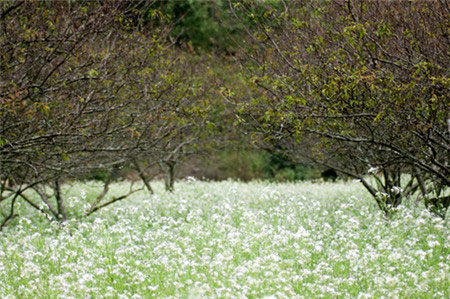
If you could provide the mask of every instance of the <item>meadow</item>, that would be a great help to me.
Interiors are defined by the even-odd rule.
[[[381,213],[363,187],[358,182],[320,183],[302,182],[298,183],[234,182],[206,182],[186,180],[177,184],[174,193],[164,193],[162,183],[154,182],[155,194],[151,195],[144,191],[106,208],[87,218],[70,220],[62,226],[47,221],[23,204],[20,208],[21,217],[0,233],[0,298],[266,298],[450,298],[449,254],[450,236],[448,221],[434,216],[421,206],[411,202],[401,206],[389,219]],[[68,207],[73,216],[86,208],[100,190],[94,183],[79,183],[65,189],[68,195]],[[129,184],[122,182],[111,187],[115,193],[126,192]]]

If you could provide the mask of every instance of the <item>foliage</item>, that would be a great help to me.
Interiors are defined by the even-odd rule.
[[[207,1],[183,0],[172,1],[158,1],[154,3],[154,7],[163,12],[173,23],[172,29],[169,36],[170,40],[179,47],[200,53],[211,53],[211,52],[228,55],[232,55],[236,53],[237,47],[243,47],[244,27],[251,23],[246,14],[233,15],[233,11],[229,7],[239,4],[240,1],[219,0]],[[264,11],[260,8],[265,4],[261,3],[256,5],[253,15],[257,16]],[[237,23],[235,17],[240,18]]]
[[[215,49],[229,52],[231,45],[229,33],[238,25],[230,24],[230,17],[226,11],[226,1],[201,1],[183,0],[181,1],[173,1],[161,2],[162,9],[173,19],[176,20],[172,31],[171,36],[179,46],[184,44],[193,49],[202,50],[210,50]]]
[[[3,205],[0,229],[15,218],[17,203],[25,202],[53,221],[64,222],[69,218],[61,185],[95,176],[103,182],[103,190],[82,215],[91,214],[138,191],[133,189],[109,198],[110,184],[125,171],[133,167],[149,192],[153,192],[150,182],[151,174],[165,172],[167,190],[173,191],[175,174],[180,164],[197,154],[212,160],[211,173],[218,178],[232,176],[247,180],[257,177],[280,181],[299,180],[319,176],[310,166],[312,161],[321,169],[334,168],[339,173],[359,179],[374,197],[379,207],[387,213],[405,198],[417,197],[443,216],[449,204],[449,104],[447,7],[441,1],[413,2],[403,5],[397,2],[333,1],[143,1],[1,1],[0,7],[0,201]],[[27,196],[32,189],[41,199]],[[208,156],[216,150],[219,154],[216,158]]]
[[[204,156],[199,157],[184,167],[180,171],[180,176],[193,176],[202,179],[220,181],[220,180],[235,179],[246,182],[256,180],[265,180],[282,182],[317,179],[319,176],[317,171],[308,166],[281,159],[278,155],[269,153],[261,150],[235,147],[231,147],[209,152]]]
[[[74,2],[52,1],[46,2],[1,2],[1,11],[0,116],[1,120],[0,151],[0,201],[8,201],[10,206],[4,213],[1,228],[15,216],[14,208],[17,200],[23,200],[54,220],[63,221],[67,219],[60,186],[63,181],[82,178],[89,172],[109,172],[109,177],[105,179],[104,191],[86,214],[102,206],[101,202],[108,191],[111,180],[120,169],[132,163],[138,167],[141,160],[150,160],[150,164],[173,163],[185,155],[185,147],[208,135],[207,124],[208,103],[203,98],[203,93],[207,90],[197,76],[199,65],[190,57],[179,53],[165,44],[170,28],[164,15],[152,9],[151,18],[158,19],[158,26],[142,26],[146,16],[140,14],[142,2]],[[40,194],[44,206],[27,198],[23,192],[31,188]],[[56,206],[50,203],[50,198],[57,198]],[[153,2],[144,2],[150,9]],[[147,188],[152,189],[143,175]],[[53,192],[48,194],[48,187],[52,187]]]
[[[269,147],[300,161],[307,160],[335,169],[344,174],[360,179],[385,212],[401,203],[402,198],[418,195],[434,209],[447,208],[450,201],[446,192],[450,183],[449,153],[450,149],[449,106],[448,53],[449,49],[447,20],[448,10],[444,3],[436,1],[395,2],[389,1],[350,1],[293,1],[283,10],[272,10],[254,22],[254,30],[249,32],[253,39],[252,50],[246,52],[252,63],[247,65],[249,85],[260,90],[250,100],[240,106],[239,115],[241,121],[252,132],[255,139],[263,148]],[[378,184],[371,185],[365,178],[370,168]],[[411,179],[405,183],[402,178],[406,172]],[[248,13],[247,6],[235,8]]]

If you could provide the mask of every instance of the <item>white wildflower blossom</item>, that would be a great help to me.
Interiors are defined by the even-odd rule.
[[[229,181],[214,183],[184,180],[179,183],[176,193],[164,193],[162,182],[154,182],[155,195],[149,196],[147,192],[136,193],[128,200],[117,203],[98,213],[94,219],[68,221],[63,229],[58,225],[42,223],[29,211],[18,210],[26,217],[15,225],[4,229],[0,243],[0,298],[43,298],[44,294],[56,298],[89,298],[94,294],[100,298],[265,298],[387,298],[420,297],[441,298],[446,294],[443,286],[448,278],[449,267],[445,253],[450,243],[449,229],[445,222],[418,206],[400,206],[389,220],[379,212],[365,190],[355,182],[324,185],[307,182],[283,184],[255,182],[246,184]],[[81,208],[96,192],[81,184],[76,193],[68,195],[72,202],[68,207]],[[111,184],[111,192],[128,192],[126,183]]]
[[[379,170],[379,168],[377,167],[373,167],[373,166],[369,168],[368,171],[369,174],[373,174],[378,172]]]
[[[391,192],[394,194],[399,194],[404,191],[403,190],[402,188],[397,186],[394,186],[391,188]]]

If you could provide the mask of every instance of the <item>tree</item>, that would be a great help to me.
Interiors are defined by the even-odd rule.
[[[443,2],[435,1],[397,2],[348,0],[320,2],[312,1],[286,2],[283,10],[268,7],[262,18],[255,19],[253,29],[247,28],[253,40],[253,49],[245,52],[254,64],[248,66],[250,83],[259,88],[259,94],[239,108],[239,118],[259,139],[261,146],[277,148],[295,158],[303,157],[360,180],[373,196],[380,208],[386,212],[400,204],[403,198],[418,194],[430,207],[447,209],[450,200],[446,192],[450,183],[449,147],[450,133],[447,122],[450,117],[449,110],[448,52],[449,48],[447,15],[449,7]],[[234,9],[251,11],[252,3],[245,2]],[[373,175],[374,184],[366,176],[369,170]]]
[[[118,112],[118,100],[115,95],[121,88],[115,79],[115,73],[107,68],[112,59],[105,53],[93,53],[94,43],[107,37],[115,25],[116,10],[111,6],[111,15],[105,16],[100,8],[109,9],[106,4],[102,7],[95,3],[81,3],[73,5],[63,2],[42,3],[12,2],[3,2],[1,18],[1,89],[0,96],[2,104],[0,113],[2,121],[1,133],[1,176],[2,186],[1,200],[5,201],[12,198],[10,212],[4,219],[3,224],[13,217],[15,200],[20,197],[42,212],[59,221],[64,221],[66,217],[63,203],[60,196],[60,180],[85,170],[88,153],[98,152],[99,160],[104,160],[113,149],[101,141],[103,136],[111,135],[126,128],[130,124],[113,124],[112,121]],[[50,183],[55,188],[54,195],[57,207],[52,206],[40,186]],[[24,194],[25,190],[33,188],[41,195],[45,208],[30,200]]]
[[[0,39],[1,54],[0,69],[0,117],[1,121],[0,150],[0,203],[8,204],[1,224],[1,228],[16,216],[14,206],[18,200],[23,200],[53,220],[63,222],[68,217],[61,188],[61,183],[80,178],[91,171],[104,170],[111,174],[105,181],[104,188],[92,205],[84,214],[88,215],[125,197],[136,190],[105,200],[111,180],[118,169],[131,163],[137,166],[141,159],[149,159],[157,163],[166,155],[180,149],[192,139],[187,133],[194,124],[198,127],[205,123],[191,117],[188,113],[200,115],[204,112],[199,104],[198,89],[192,87],[186,60],[166,44],[171,27],[161,13],[153,8],[153,1],[128,2],[90,1],[71,2],[52,1],[48,2],[1,2]],[[34,190],[40,197],[40,204],[26,195],[27,190]],[[149,16],[159,21],[148,22]],[[170,145],[178,143],[174,150]],[[49,188],[54,191],[47,195]]]

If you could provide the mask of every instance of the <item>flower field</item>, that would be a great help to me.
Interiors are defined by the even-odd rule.
[[[23,204],[20,217],[0,234],[0,298],[275,298],[450,298],[449,256],[450,232],[448,222],[433,216],[422,207],[409,203],[399,209],[388,219],[379,211],[370,197],[359,183],[295,183],[273,184],[258,182],[249,183],[184,181],[177,184],[175,193],[164,193],[162,183],[154,183],[156,194],[136,193],[130,198],[114,204],[83,220],[70,220],[63,227],[46,221]],[[101,191],[94,186],[80,183],[66,189],[69,195],[68,207],[73,216]],[[116,193],[125,192],[129,186],[125,183],[118,183],[111,187]]]

